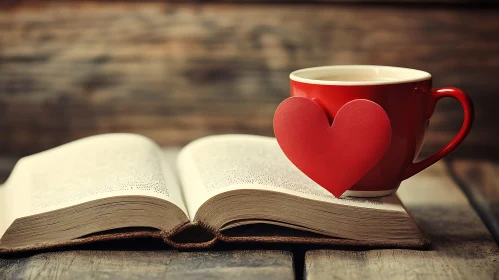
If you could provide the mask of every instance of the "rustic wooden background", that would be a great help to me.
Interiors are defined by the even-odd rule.
[[[499,114],[496,108],[499,100],[499,22],[498,9],[492,5],[484,8],[463,0],[453,2],[461,5],[443,5],[425,1],[405,6],[402,2],[390,4],[297,3],[293,1],[267,4],[263,3],[165,2],[134,3],[92,2],[11,2],[0,6],[0,156],[14,158],[47,149],[84,136],[108,132],[133,132],[143,134],[163,145],[182,145],[201,136],[225,133],[247,133],[272,135],[272,119],[275,108],[289,93],[288,73],[296,69],[313,66],[336,64],[371,64],[394,65],[422,69],[434,74],[434,86],[456,86],[466,91],[475,102],[477,114],[474,130],[454,156],[499,158]],[[457,101],[443,100],[437,107],[423,153],[427,154],[440,148],[456,134],[462,122],[462,111]]]
[[[43,254],[23,259],[0,259],[0,273],[26,279],[42,275],[64,278],[74,275],[106,278],[118,272],[130,278],[158,277],[202,279],[205,275],[229,279],[243,275],[248,279],[276,278],[295,279],[329,279],[333,275],[348,275],[352,278],[370,278],[432,277],[451,279],[464,275],[490,277],[497,276],[499,228],[498,196],[499,148],[499,109],[499,6],[494,0],[239,0],[237,4],[223,1],[167,3],[153,0],[146,3],[82,2],[0,1],[0,183],[6,178],[18,157],[47,149],[78,138],[99,133],[123,131],[140,133],[152,138],[162,145],[182,145],[201,136],[223,133],[247,133],[272,135],[272,115],[278,103],[289,95],[288,73],[296,69],[312,66],[336,64],[378,64],[404,66],[426,70],[433,74],[436,87],[453,85],[461,88],[471,95],[477,111],[475,126],[466,142],[450,157],[404,183],[412,186],[398,192],[434,244],[433,250],[420,252],[394,250],[368,251],[310,251],[306,253],[260,252],[151,252],[131,252],[82,251]],[[434,115],[423,153],[428,154],[440,148],[456,134],[462,120],[461,108],[455,100],[442,100]],[[93,274],[88,274],[90,255]],[[130,264],[124,268],[116,262]],[[132,259],[122,258],[131,253]]]

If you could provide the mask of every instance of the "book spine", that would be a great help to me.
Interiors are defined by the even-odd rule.
[[[176,249],[199,249],[210,248],[214,246],[219,240],[220,233],[216,230],[204,223],[198,222],[190,223],[192,222],[188,222],[178,226],[172,230],[168,232],[161,232],[161,236],[164,242],[169,245]]]

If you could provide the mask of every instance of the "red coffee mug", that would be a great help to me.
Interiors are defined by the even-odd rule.
[[[432,89],[432,78],[430,73],[414,69],[386,66],[356,65],[345,65],[308,68],[295,71],[290,74],[291,84],[291,96],[309,98],[321,105],[330,119],[334,118],[340,108],[348,102],[357,99],[366,99],[376,102],[385,110],[390,120],[392,128],[392,136],[389,148],[378,164],[344,194],[348,196],[371,197],[388,195],[395,192],[402,181],[412,176],[433,164],[455,149],[463,141],[470,131],[474,117],[474,109],[470,97],[457,88],[448,88]],[[444,97],[452,97],[457,99],[461,104],[464,110],[464,122],[457,136],[448,144],[435,154],[419,162],[414,162],[423,144],[424,137],[429,125],[429,121],[434,111],[437,101]]]

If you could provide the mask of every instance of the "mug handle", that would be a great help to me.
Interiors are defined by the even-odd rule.
[[[443,148],[436,153],[421,161],[411,164],[404,173],[402,180],[404,180],[418,173],[435,163],[454,150],[458,146],[460,145],[469,133],[471,129],[474,118],[474,108],[473,103],[469,96],[459,89],[451,87],[444,87],[446,88],[432,89],[431,100],[431,107],[434,111],[437,102],[442,98],[447,97],[451,97],[457,99],[462,105],[464,112],[464,119],[463,124],[459,132],[455,138]]]

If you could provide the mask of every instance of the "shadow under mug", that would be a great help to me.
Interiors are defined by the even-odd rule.
[[[340,65],[308,68],[295,71],[290,74],[291,86],[291,96],[308,98],[319,104],[325,111],[331,122],[341,107],[350,101],[357,99],[366,99],[376,102],[385,110],[390,120],[392,128],[392,136],[389,148],[378,164],[367,173],[343,195],[347,196],[372,197],[388,195],[396,192],[401,182],[433,164],[455,149],[463,141],[470,131],[474,117],[473,103],[469,97],[459,89],[450,87],[437,89],[432,89],[432,78],[430,73],[414,69],[386,66],[362,65]],[[419,162],[414,162],[422,147],[424,138],[429,125],[429,121],[434,111],[437,101],[444,97],[453,97],[460,102],[464,110],[464,122],[459,132],[455,138],[438,152]]]

